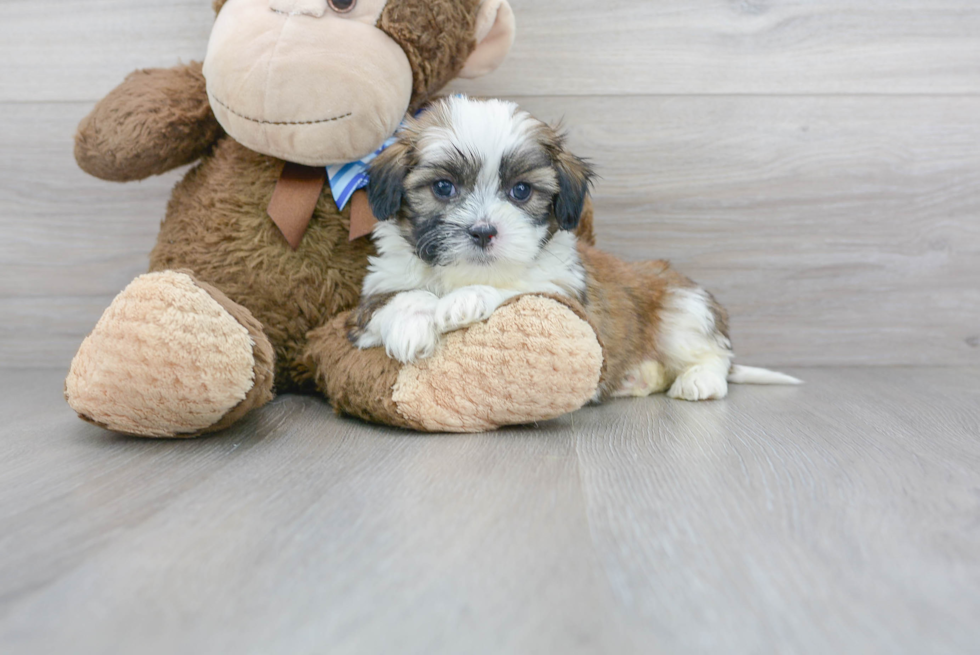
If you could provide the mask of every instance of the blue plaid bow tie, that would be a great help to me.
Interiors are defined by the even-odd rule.
[[[387,140],[373,153],[361,159],[350,163],[327,166],[326,170],[332,194],[338,208],[342,210],[356,191],[367,186],[369,181],[367,170],[370,163],[386,149],[396,142],[397,137],[393,136]]]

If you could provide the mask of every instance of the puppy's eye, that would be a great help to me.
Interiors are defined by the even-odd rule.
[[[457,196],[457,189],[451,181],[447,180],[439,180],[432,184],[432,189],[435,196],[441,199],[447,200]]]
[[[328,3],[332,9],[338,13],[346,13],[352,11],[357,4],[357,0],[328,0]]]
[[[518,202],[525,202],[532,196],[532,188],[529,184],[521,182],[515,185],[510,191],[510,197]]]

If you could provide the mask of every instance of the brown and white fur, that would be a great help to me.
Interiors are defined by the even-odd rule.
[[[349,322],[349,338],[360,348],[384,346],[389,356],[407,363],[433,355],[443,334],[487,319],[500,304],[521,293],[561,294],[582,302],[604,346],[606,369],[595,400],[618,396],[641,396],[666,390],[670,397],[693,401],[725,398],[729,383],[796,384],[796,379],[770,371],[733,365],[726,313],[709,293],[672,269],[665,260],[628,263],[579,242],[574,234],[594,174],[587,163],[567,151],[561,134],[509,102],[455,97],[439,100],[401,130],[398,141],[373,162],[368,196],[380,223],[373,232],[378,255],[371,259],[360,305]]]

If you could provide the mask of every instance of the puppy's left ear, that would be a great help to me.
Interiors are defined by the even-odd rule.
[[[595,172],[588,162],[568,152],[561,146],[553,156],[554,164],[558,179],[559,189],[554,199],[553,204],[554,213],[560,228],[564,230],[573,230],[577,228],[581,218],[585,201],[588,196],[595,176]]]
[[[404,182],[409,170],[409,159],[411,146],[400,139],[391,146],[386,149],[376,158],[372,161],[369,167],[369,181],[367,189],[368,197],[373,213],[378,220],[384,221],[397,214],[401,207],[404,197]]]

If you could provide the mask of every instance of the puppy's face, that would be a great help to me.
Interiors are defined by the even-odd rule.
[[[457,97],[439,100],[400,131],[398,142],[386,150],[372,163],[368,191],[374,213],[381,220],[395,220],[418,256],[430,265],[489,264],[500,262],[531,263],[556,230],[571,230],[577,227],[593,174],[587,163],[565,151],[563,137],[513,104],[497,100],[481,101]]]

